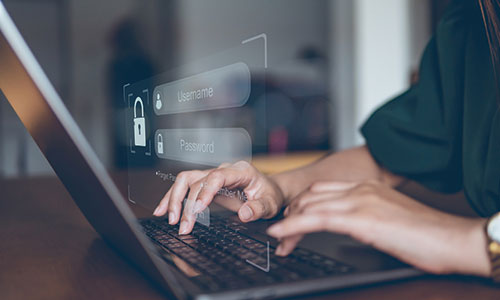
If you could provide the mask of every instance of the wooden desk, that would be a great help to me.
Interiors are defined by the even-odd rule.
[[[157,290],[137,271],[113,252],[90,226],[71,199],[59,180],[52,178],[37,178],[33,179],[6,180],[0,181],[0,299],[162,299],[162,294]],[[474,278],[460,277],[429,277],[422,278],[333,292],[306,298],[327,299],[403,299],[409,300],[442,299],[500,299],[500,289],[490,286],[487,281]]]
[[[318,160],[327,155],[327,151],[311,151],[307,152],[288,153],[282,154],[273,154],[269,155],[265,154],[257,155],[252,158],[252,163],[257,169],[266,174],[271,174],[278,173],[298,168],[309,164]]]

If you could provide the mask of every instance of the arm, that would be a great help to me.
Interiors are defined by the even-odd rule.
[[[435,193],[392,173],[378,165],[374,160],[367,147],[363,146],[333,154],[319,161],[305,167],[272,176],[285,196],[285,204],[290,206],[285,212],[287,218],[269,229],[270,234],[281,240],[281,244],[277,251],[277,255],[286,255],[292,251],[304,234],[317,231],[331,231],[349,235],[356,239],[373,246],[406,262],[431,273],[456,273],[490,276],[490,264],[486,248],[486,238],[484,232],[485,219],[460,217],[455,214],[471,216],[475,215],[463,196]],[[404,192],[415,197],[418,201],[395,190],[394,187],[401,187]]]
[[[270,176],[277,184],[280,188],[285,198],[285,204],[289,204],[291,200],[305,190],[315,182],[324,181],[353,181],[357,182],[371,180],[376,180],[395,187],[404,182],[404,178],[393,174],[379,166],[373,158],[366,146],[361,146],[332,154],[322,159],[307,166],[294,170]]]
[[[415,199],[424,204],[442,211],[463,216],[477,217],[477,213],[472,208],[462,192],[454,194],[444,194],[432,191],[415,182],[394,174],[377,164],[369,151],[367,146],[361,146],[332,154],[318,161],[304,167],[271,176],[283,192],[285,205],[316,182],[327,181],[348,181],[359,182],[375,180],[397,189],[410,197]]]

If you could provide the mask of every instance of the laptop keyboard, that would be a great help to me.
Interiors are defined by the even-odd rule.
[[[212,216],[210,228],[197,224],[190,235],[178,235],[179,225],[172,226],[168,224],[166,220],[140,220],[146,234],[153,241],[184,260],[202,275],[193,278],[193,280],[210,290],[231,289],[293,281],[347,274],[353,271],[353,267],[324,256],[302,248],[296,248],[287,258],[274,255],[275,247],[269,246],[270,257],[269,272],[263,271],[268,267],[267,260],[267,244],[259,241],[246,234],[247,228],[241,224]],[[260,266],[263,270],[255,266]]]

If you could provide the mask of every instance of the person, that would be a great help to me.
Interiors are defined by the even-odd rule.
[[[305,234],[320,231],[328,231],[348,235],[425,271],[438,274],[455,273],[488,276],[492,274],[492,266],[487,249],[486,218],[500,211],[500,119],[497,68],[498,68],[499,0],[454,0],[443,17],[434,36],[425,49],[420,66],[419,81],[406,92],[379,108],[361,128],[366,141],[364,146],[335,153],[302,168],[270,176],[261,173],[249,163],[224,164],[215,169],[186,171],[179,174],[175,183],[160,202],[153,215],[160,216],[168,214],[169,224],[177,224],[180,220],[180,234],[187,234],[193,229],[195,212],[202,211],[222,187],[243,189],[248,199],[238,209],[238,217],[244,222],[275,217],[283,208],[285,218],[268,229],[268,233],[280,241],[276,255],[288,255]],[[457,202],[439,210],[423,203],[397,190],[398,186],[409,180],[414,181],[429,189],[443,193],[452,193],[463,190],[470,205],[477,212],[477,217],[466,217],[451,213]],[[194,203],[192,211],[185,210],[181,217],[181,204],[187,193],[188,202]]]

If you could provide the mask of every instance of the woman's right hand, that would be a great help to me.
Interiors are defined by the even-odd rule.
[[[179,234],[187,234],[191,232],[196,220],[196,215],[201,212],[210,204],[221,188],[234,189],[242,189],[246,196],[246,201],[237,209],[239,218],[243,222],[248,222],[263,218],[271,218],[279,212],[284,202],[283,194],[280,188],[272,179],[261,173],[248,162],[242,161],[232,164],[223,164],[216,169],[187,171],[179,173],[174,184],[165,195],[153,213],[156,216],[162,216],[168,213],[168,222],[172,225],[177,224],[181,218]],[[187,201],[181,217],[182,205],[188,191]]]

